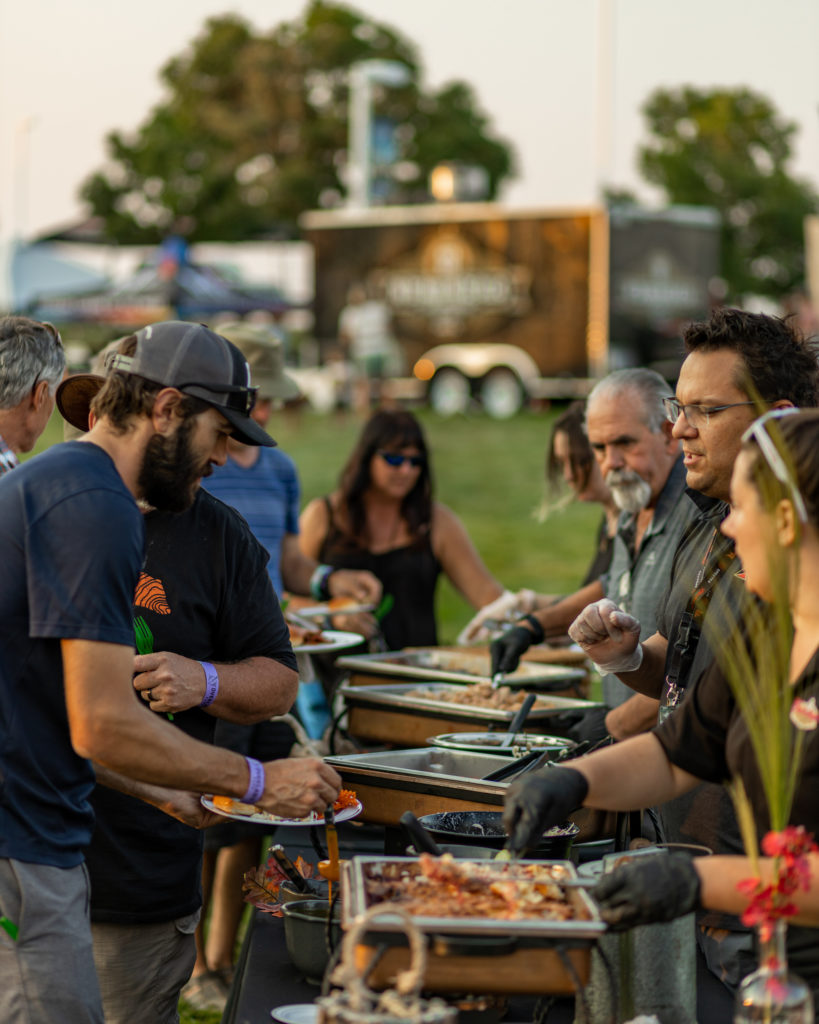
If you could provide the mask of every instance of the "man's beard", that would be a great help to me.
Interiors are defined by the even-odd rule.
[[[209,461],[203,465],[201,459],[192,449],[190,441],[195,422],[194,417],[190,417],[181,423],[176,433],[168,438],[156,433],[147,444],[138,478],[138,486],[142,497],[151,507],[174,513],[182,512],[193,504],[201,477],[210,475]]]
[[[605,481],[611,492],[614,501],[618,508],[626,512],[634,514],[647,507],[651,498],[651,486],[640,476],[635,471],[628,469],[610,470],[606,476]]]

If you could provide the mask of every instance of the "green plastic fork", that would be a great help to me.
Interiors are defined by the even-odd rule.
[[[149,626],[141,616],[134,617],[135,642],[137,653],[143,655],[153,653],[154,649],[154,640],[152,632]],[[172,713],[168,712],[167,717],[169,721],[173,721],[174,717]]]

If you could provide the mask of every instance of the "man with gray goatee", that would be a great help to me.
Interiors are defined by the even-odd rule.
[[[56,389],[65,372],[65,355],[60,335],[51,324],[32,320],[22,316],[10,316],[0,319],[0,476],[16,467],[20,453],[30,451],[43,431],[54,408]]]
[[[662,399],[673,393],[665,380],[652,370],[637,368],[616,371],[599,382],[588,397],[586,412],[586,433],[602,474],[621,512],[610,569],[606,575],[557,602],[527,615],[492,644],[492,671],[511,672],[516,668],[521,655],[530,645],[551,637],[562,636],[580,612],[590,604],[607,596],[641,622],[646,638],[655,630],[655,612],[667,584],[671,562],[681,536],[697,511],[691,502],[683,500],[685,475],[678,441],[671,437],[671,424],[667,421]],[[609,736],[618,741],[656,726],[657,702],[635,693],[613,675],[603,676],[603,707],[564,716],[563,727],[572,739],[594,744]]]

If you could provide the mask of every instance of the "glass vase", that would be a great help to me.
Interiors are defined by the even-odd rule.
[[[771,927],[761,926],[758,933],[760,967],[744,979],[738,988],[735,1003],[733,1024],[815,1024],[812,991],[802,979],[788,971],[786,948],[787,923],[783,920],[776,920]]]

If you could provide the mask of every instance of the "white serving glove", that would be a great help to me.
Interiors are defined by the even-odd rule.
[[[523,589],[516,593],[507,590],[498,598],[481,608],[457,636],[457,644],[461,646],[489,641],[505,626],[533,610],[535,605],[535,591]]]
[[[643,651],[639,639],[641,627],[637,619],[623,611],[610,599],[602,599],[587,606],[568,628],[569,636],[583,649],[594,662],[601,674],[630,672],[639,668],[643,659]]]

